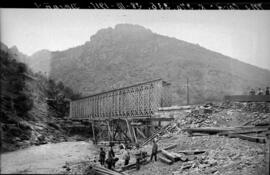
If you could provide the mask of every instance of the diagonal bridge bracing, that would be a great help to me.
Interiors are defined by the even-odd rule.
[[[154,80],[130,86],[117,89],[96,94],[89,96],[70,102],[70,119],[83,120],[89,120],[94,127],[98,127],[100,131],[99,134],[95,133],[96,136],[105,137],[101,135],[107,132],[108,140],[115,140],[118,136],[121,141],[121,139],[128,140],[133,142],[137,142],[136,134],[143,136],[148,134],[137,127],[130,124],[134,121],[141,121],[148,126],[150,121],[156,111],[161,107],[166,107],[171,105],[171,98],[169,88],[170,84],[166,82],[161,79]],[[122,125],[118,125],[119,122]]]

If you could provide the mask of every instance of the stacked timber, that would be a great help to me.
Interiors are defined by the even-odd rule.
[[[96,166],[92,168],[95,170],[96,174],[101,175],[125,175],[123,173],[114,171],[103,167],[101,167]]]
[[[135,169],[136,167],[136,163],[131,163],[131,164],[123,166],[121,170],[122,171],[130,170],[131,169]],[[148,162],[146,158],[143,158],[140,162],[141,165],[144,165],[150,162],[149,160]]]
[[[173,162],[177,161],[177,157],[173,154],[165,150],[161,150],[161,152],[165,157]]]
[[[188,155],[201,154],[207,151],[205,150],[180,150],[182,151],[178,151],[178,153],[183,153]]]
[[[197,156],[193,154],[201,154],[205,152],[205,150],[184,150],[176,152],[169,152],[165,150],[161,150],[162,156],[159,156],[159,160],[169,165],[174,163],[175,162],[180,161],[184,162],[189,161],[193,161],[196,157]]]
[[[227,136],[231,138],[239,138],[245,140],[247,140],[253,142],[262,143],[266,143],[265,134],[269,132],[270,130],[270,126],[269,124],[267,125],[265,124],[261,126],[241,126],[237,127],[217,128],[191,128],[183,129],[183,130],[188,132],[190,135],[195,136],[201,135],[202,136],[206,134],[217,134],[221,136]]]
[[[188,157],[186,155],[179,153],[172,152],[172,153],[177,159],[175,160],[179,160],[183,162],[188,161]]]
[[[186,131],[191,134],[196,133],[203,133],[212,134],[216,134],[222,132],[231,131],[235,129],[235,128],[228,127],[228,128],[211,127],[204,127],[202,128],[187,128],[182,130],[185,131]]]
[[[167,159],[167,158],[163,156],[160,156],[158,157],[161,162],[165,163],[170,165],[173,164],[173,161],[169,159]]]

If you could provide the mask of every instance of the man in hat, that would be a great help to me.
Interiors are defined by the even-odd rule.
[[[107,161],[106,161],[108,165],[108,169],[112,169],[112,168],[114,164],[114,160],[115,154],[113,150],[113,146],[114,145],[110,144],[110,149],[108,153],[108,157]]]
[[[156,137],[153,141],[152,153],[151,156],[150,161],[152,161],[153,156],[155,159],[155,161],[157,161],[157,157],[158,147]]]
[[[100,157],[99,158],[101,165],[104,165],[105,161],[106,154],[102,147],[100,149]]]
[[[265,95],[270,95],[270,88],[268,87],[266,87]]]
[[[136,159],[136,170],[139,170],[140,168],[140,160],[142,156],[142,151],[140,150],[140,146],[138,142],[136,145],[135,155]]]

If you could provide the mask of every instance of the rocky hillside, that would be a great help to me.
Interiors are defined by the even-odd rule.
[[[41,74],[34,73],[11,52],[5,45],[1,43],[1,89],[1,133],[1,152],[3,152],[15,150],[33,145],[38,145],[50,142],[56,142],[65,141],[67,138],[66,131],[61,121],[66,113],[54,108],[47,104],[47,99],[51,99],[56,97],[60,93],[66,96],[71,98],[76,96],[70,89],[64,86],[61,82],[56,83],[52,80],[50,80]]]
[[[190,103],[201,103],[207,101],[217,101],[222,99],[224,95],[231,94],[241,94],[246,93],[252,88],[265,87],[270,81],[270,71],[253,66],[221,54],[190,43],[173,38],[157,34],[141,26],[128,24],[120,24],[112,28],[108,28],[100,30],[94,35],[83,45],[62,51],[52,52],[48,54],[50,58],[50,67],[50,76],[54,79],[63,81],[67,85],[80,92],[86,95],[103,91],[157,78],[162,78],[172,83],[173,101],[176,104],[185,104],[186,100],[186,78],[189,77],[190,97]],[[44,60],[49,60],[47,56]],[[40,59],[36,58],[32,61]]]
[[[48,50],[42,50],[35,53],[28,59],[28,63],[31,69],[36,72],[40,71],[41,72],[46,75],[50,72],[50,66],[51,56],[51,52]]]

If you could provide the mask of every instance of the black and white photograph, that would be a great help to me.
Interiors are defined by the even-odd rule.
[[[67,9],[27,8],[0,8],[1,76],[1,174],[50,174],[123,175],[268,175],[270,167],[270,34],[270,10],[160,10],[138,9]]]

